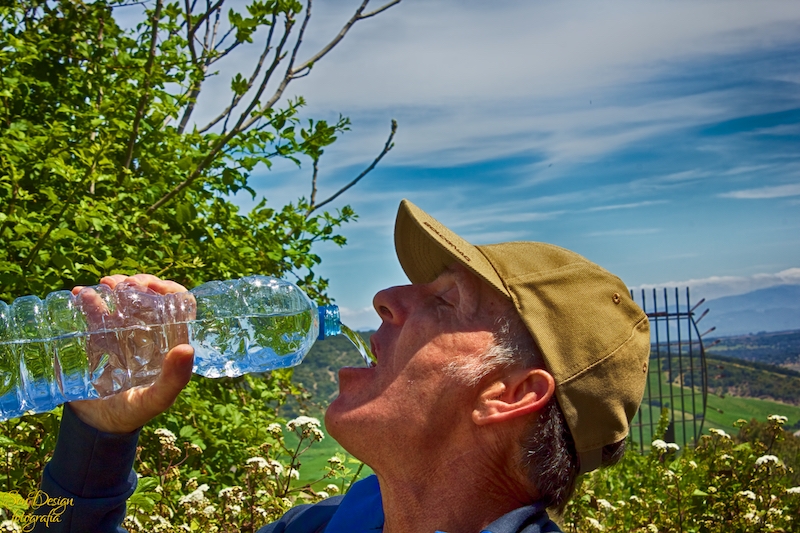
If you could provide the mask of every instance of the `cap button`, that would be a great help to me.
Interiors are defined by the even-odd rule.
[[[614,293],[612,297],[613,300],[615,304],[619,304],[621,302],[621,298],[619,293]]]

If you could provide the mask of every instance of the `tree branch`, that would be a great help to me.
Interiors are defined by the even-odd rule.
[[[134,120],[132,129],[128,144],[124,167],[125,169],[129,169],[132,162],[135,144],[144,110],[149,94],[150,75],[155,57],[157,48],[158,29],[163,0],[157,0],[153,16],[152,31],[149,55],[145,67],[145,77],[141,95]]]
[[[393,138],[397,129],[397,122],[393,119],[391,122],[391,132],[382,150],[372,163],[353,180],[334,194],[322,202],[315,206],[312,195],[312,201],[306,214],[306,218],[314,211],[329,203],[360,181],[364,177],[375,168],[375,167],[388,152],[394,147]],[[315,166],[313,180],[313,188],[316,189],[316,163]]]
[[[210,38],[211,42],[210,49],[208,45],[210,26],[208,15],[204,18],[207,22],[205,41],[203,44],[202,64],[198,66],[202,74],[201,78],[192,83],[191,89],[188,94],[188,103],[178,127],[178,132],[183,133],[194,110],[209,65],[220,58],[211,59],[210,52],[218,32],[221,7],[224,0],[221,0],[208,8],[215,11],[216,15],[212,33]],[[198,65],[198,59],[194,49],[194,44],[195,36],[191,33],[187,33],[192,53],[193,64]],[[187,17],[191,17],[191,12],[187,12]],[[188,0],[186,0],[186,5],[188,8]]]
[[[335,38],[315,55],[292,71],[291,76],[294,78],[302,77],[302,71],[311,68],[314,64],[328,53],[343,39],[350,29],[356,22],[376,15],[399,3],[402,0],[394,0],[375,10],[366,14],[361,14],[367,6],[370,0],[364,0],[351,18],[342,28]]]
[[[360,16],[359,20],[363,20],[374,16],[379,14],[384,11],[397,4],[402,0],[394,0],[381,7],[369,13]]]
[[[148,208],[147,214],[150,214],[169,201],[182,190],[188,186],[201,175],[202,171],[212,162],[217,155],[232,138],[242,130],[241,125],[258,102],[261,95],[272,73],[280,62],[282,58],[281,52],[289,36],[292,24],[291,20],[287,19],[285,33],[275,52],[275,57],[270,67],[266,73],[261,85],[247,109],[242,113],[233,129],[228,133],[220,137],[206,156],[187,179],[179,184]]]
[[[310,214],[311,208],[315,205],[317,192],[317,187],[318,167],[319,157],[314,157],[313,162],[312,185],[310,199],[309,210],[306,214],[306,218]]]
[[[288,64],[284,77],[273,95],[264,105],[260,106],[261,110],[271,109],[280,98],[288,85],[292,79],[293,66],[298,52],[301,45],[304,34],[311,16],[312,0],[308,0],[306,9],[306,13]],[[260,118],[257,114],[245,122],[240,121],[236,128],[242,131],[247,129],[253,125]],[[288,34],[292,27],[287,27],[285,38]],[[266,82],[261,86],[265,89]],[[276,50],[276,58],[279,57]],[[246,116],[242,113],[241,118]],[[258,97],[260,100],[260,93]],[[252,108],[247,113],[249,113]]]
[[[211,13],[220,8],[224,4],[225,0],[218,0],[214,5],[210,5],[207,10],[198,20],[194,26],[191,26],[191,11],[187,12],[189,22],[188,35],[193,36],[197,28],[209,17],[210,17]],[[196,1],[191,6],[193,10],[196,3]],[[188,0],[187,1],[187,7],[188,5]]]
[[[282,52],[291,32],[294,22],[290,16],[286,15],[285,31],[280,43],[275,50],[275,56],[247,108],[241,113],[237,122],[231,130],[219,138],[206,156],[188,177],[147,209],[147,214],[151,214],[196,180],[233,137],[249,128],[262,118],[263,112],[272,108],[282,96],[289,83],[298,75],[305,75],[302,71],[310,69],[314,62],[322,58],[341,41],[355,22],[375,15],[399,3],[402,0],[393,0],[374,11],[366,14],[362,13],[371,0],[364,0],[355,13],[333,40],[310,59],[298,67],[293,67],[311,14],[312,0],[308,0],[304,19],[284,76],[271,98],[259,106],[261,113],[251,114],[261,100],[262,95],[272,75],[285,56]],[[320,205],[330,202],[365,176],[393,146],[392,142],[397,123],[393,121],[392,132],[384,149],[369,168],[353,181]],[[312,207],[311,212],[320,206]]]

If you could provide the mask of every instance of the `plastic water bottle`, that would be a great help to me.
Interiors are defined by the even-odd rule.
[[[106,284],[85,288],[76,297],[69,291],[52,292],[43,301],[34,295],[15,299],[10,306],[0,300],[0,421],[30,412],[45,412],[67,401],[105,397],[136,386],[152,384],[160,372],[164,357],[171,347],[187,342],[195,348],[194,372],[207,377],[236,376],[299,364],[316,340],[340,333],[339,311],[335,305],[317,307],[302,290],[290,282],[266,276],[252,276],[230,281],[212,281],[187,292],[163,295],[135,284],[121,283],[112,291]]]

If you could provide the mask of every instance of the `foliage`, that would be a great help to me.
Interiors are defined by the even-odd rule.
[[[253,531],[298,503],[313,502],[348,489],[360,472],[341,455],[331,456],[324,471],[305,473],[311,481],[299,483],[302,458],[311,446],[324,438],[319,421],[306,416],[287,421],[275,416],[276,408],[288,395],[302,394],[291,382],[291,371],[281,370],[266,375],[214,380],[195,377],[173,406],[142,430],[137,451],[136,469],[140,477],[136,491],[128,502],[128,515],[124,524],[131,532],[158,531]],[[15,494],[29,496],[37,489],[44,465],[51,455],[60,415],[59,411],[24,417],[5,422],[0,438],[2,481],[0,485],[0,512],[8,519],[13,515],[8,503]]]
[[[584,476],[575,499],[567,506],[564,518],[564,531],[653,532],[703,532],[796,531],[800,508],[800,487],[792,484],[793,475],[800,467],[797,461],[789,462],[774,455],[776,442],[794,438],[781,429],[786,417],[772,416],[763,428],[764,432],[738,442],[722,430],[711,430],[710,435],[703,436],[695,449],[680,450],[676,444],[657,439],[653,441],[650,454],[644,456],[631,449],[619,465]],[[663,412],[661,428],[662,433],[666,426],[666,411]],[[744,420],[739,425],[748,426]]]
[[[337,45],[355,23],[378,14],[400,1],[393,0],[369,13],[364,0],[327,45],[303,59],[301,49],[311,11],[311,1],[253,0],[228,8],[223,0],[214,3],[110,0],[24,0],[0,5],[0,300],[94,283],[105,273],[151,272],[193,286],[207,280],[232,278],[254,273],[296,277],[312,297],[324,303],[326,282],[313,271],[319,260],[313,245],[323,241],[346,244],[339,227],[357,217],[347,205],[330,212],[320,210],[367,174],[391,148],[396,123],[380,154],[359,176],[324,200],[317,199],[319,162],[325,151],[349,126],[349,119],[301,120],[302,97],[284,98],[291,81],[304,76]],[[135,531],[170,530],[163,522],[204,530],[248,531],[296,502],[324,497],[321,491],[291,483],[299,466],[300,453],[321,435],[308,420],[292,424],[299,448],[291,448],[275,425],[282,423],[275,410],[288,396],[304,394],[290,382],[290,370],[217,382],[195,378],[173,407],[142,432],[137,458],[142,481],[130,502],[129,526]],[[61,413],[56,411],[0,423],[0,488],[3,504],[23,505],[9,493],[32,494],[53,448]],[[255,192],[252,176],[267,171],[276,159],[311,163],[309,195],[275,208]],[[232,73],[227,97],[206,97],[205,124],[194,113],[211,77],[235,68],[232,53],[253,59],[243,72]],[[323,475],[345,490],[353,475],[339,457]],[[119,26],[117,13],[145,7],[131,30]],[[243,214],[234,201],[237,194],[250,194],[257,206]]]
[[[274,404],[285,400],[285,395],[300,393],[289,382],[290,372],[279,371],[260,379],[250,376],[233,380],[194,380],[190,394],[143,430],[139,450],[138,472],[143,476],[136,492],[129,502],[125,526],[131,531],[180,531],[183,524],[193,531],[252,531],[281,515],[296,503],[317,501],[349,486],[352,474],[342,457],[331,457],[327,468],[311,482],[297,486],[302,456],[311,446],[324,438],[318,419],[301,416],[284,424],[274,414]],[[314,489],[321,482],[325,483],[325,490]]]
[[[124,0],[26,0],[0,3],[0,275],[0,299],[96,283],[101,274],[140,271],[167,276],[189,286],[212,279],[226,279],[254,273],[296,276],[310,294],[323,300],[326,282],[312,271],[321,259],[311,250],[316,242],[346,243],[337,229],[357,216],[347,205],[333,212],[316,211],[342,191],[321,202],[316,199],[318,162],[325,150],[349,125],[348,119],[300,121],[299,112],[305,102],[301,97],[287,100],[283,96],[290,82],[306,75],[340,41],[354,23],[378,13],[399,0],[367,14],[365,0],[332,42],[303,62],[299,54],[312,8],[295,0],[256,0],[228,9],[222,0],[213,3],[148,1],[126,5]],[[251,175],[269,169],[276,158],[313,163],[311,194],[281,207],[272,207],[254,191]],[[203,113],[212,117],[203,125],[195,116],[196,105],[213,75],[242,65],[231,61],[232,52],[250,52],[249,71],[231,75],[229,98],[211,98]],[[129,12],[142,4],[145,12],[131,31],[121,28],[114,16],[120,8]],[[237,193],[251,194],[257,205],[245,215],[232,200]],[[392,147],[391,137],[369,171]]]

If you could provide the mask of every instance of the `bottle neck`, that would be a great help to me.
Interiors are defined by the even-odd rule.
[[[319,320],[319,331],[318,340],[322,340],[328,337],[341,334],[339,309],[337,305],[318,306]]]

